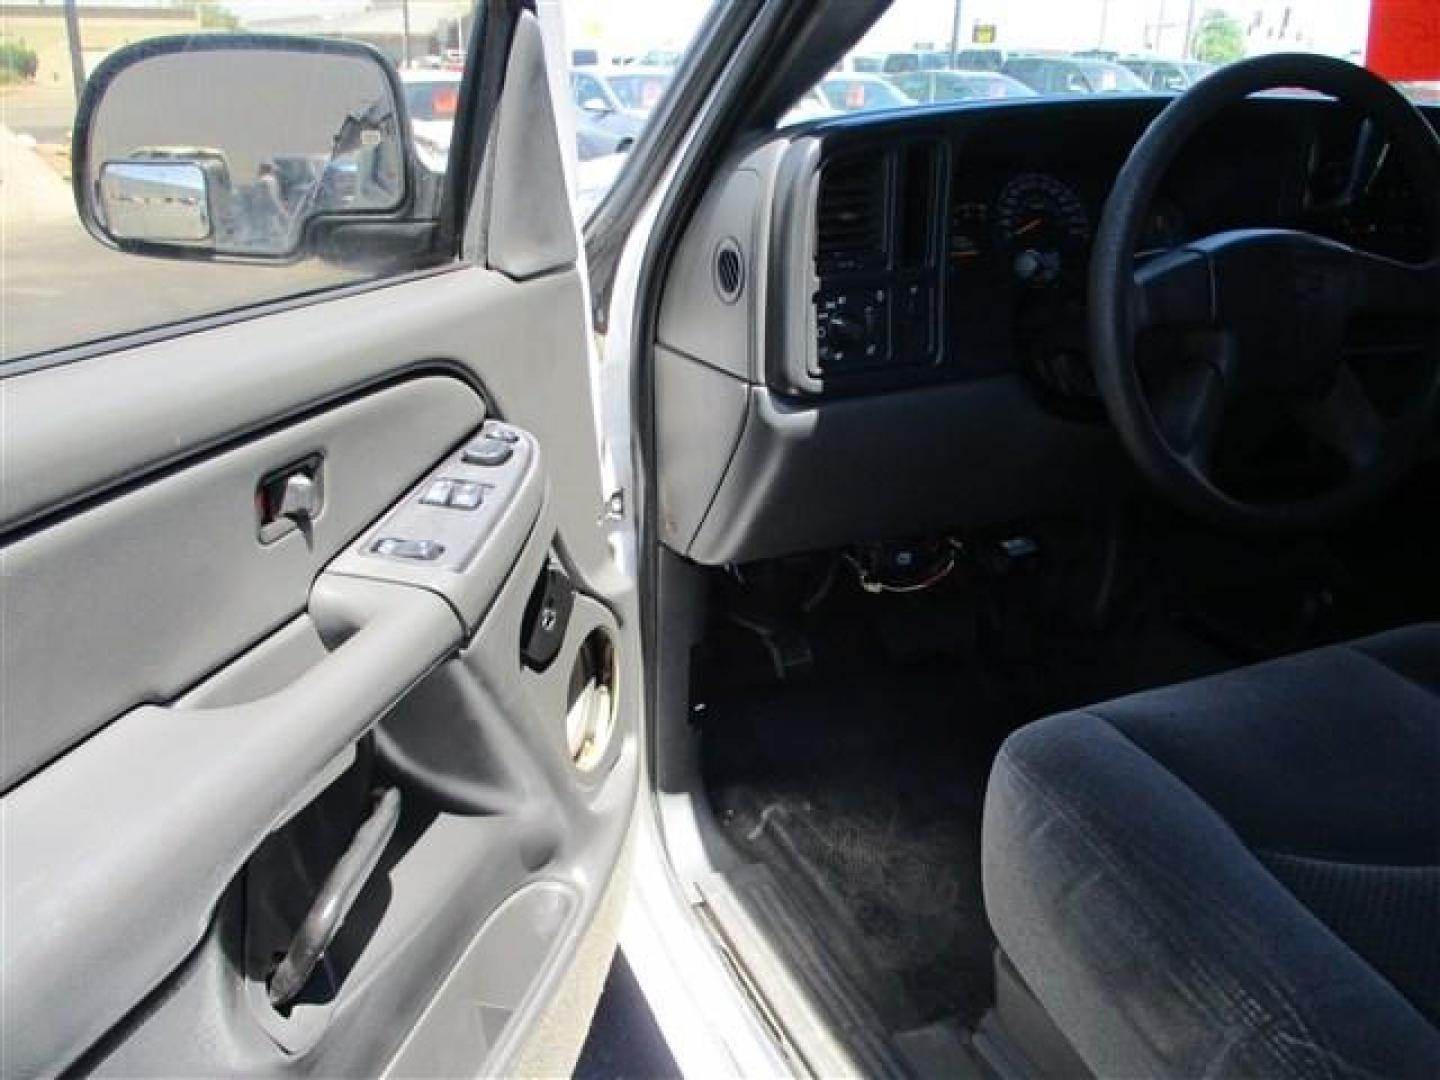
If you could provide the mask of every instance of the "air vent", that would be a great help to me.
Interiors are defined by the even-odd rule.
[[[816,266],[819,276],[883,269],[886,263],[886,176],[885,157],[877,154],[838,160],[827,165],[822,172],[817,214]]]
[[[739,299],[744,287],[744,261],[737,241],[731,237],[721,241],[716,250],[714,265],[714,276],[715,286],[720,297],[726,303],[733,304]]]

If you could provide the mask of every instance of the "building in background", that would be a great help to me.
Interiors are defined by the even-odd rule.
[[[201,30],[204,4],[165,2],[161,0],[136,0],[130,3],[81,3],[77,6],[82,28],[82,59],[87,73],[116,48],[133,42],[163,35]],[[37,60],[34,82],[41,86],[72,88],[71,63],[63,0],[50,0],[44,3],[0,1],[0,40],[23,42],[35,51]]]
[[[474,0],[376,0],[349,7],[319,3],[314,0],[299,0],[288,7],[309,13],[282,17],[268,16],[261,11],[241,17],[243,27],[254,31],[330,37],[367,42],[382,51],[398,66],[462,66],[473,24]]]

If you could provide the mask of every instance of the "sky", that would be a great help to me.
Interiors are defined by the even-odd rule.
[[[995,25],[999,42],[1010,47],[1067,48],[1109,47],[1121,51],[1180,52],[1191,0],[961,0],[963,38],[977,22]],[[1195,0],[1195,15],[1218,6],[1256,29],[1252,51],[1278,48],[1281,43],[1266,34],[1279,29],[1286,7],[1292,10],[1285,47],[1345,54],[1363,49],[1371,0]],[[683,44],[708,5],[707,0],[566,0],[570,43],[586,40],[622,51]],[[955,0],[897,0],[859,48],[879,52],[907,49],[922,41],[948,47]]]
[[[965,38],[975,23],[994,23],[999,42],[1012,48],[1063,49],[1109,48],[1130,52],[1180,52],[1191,3],[1187,0],[961,0],[960,17]],[[1196,0],[1195,16],[1219,6],[1248,26],[1257,26],[1253,51],[1280,48],[1280,42],[1266,34],[1280,29],[1286,8],[1292,13],[1284,46],[1344,54],[1364,49],[1370,0]],[[645,45],[673,45],[684,40],[707,6],[705,0],[567,0],[567,27],[572,44],[579,37],[613,40],[615,49],[635,49]],[[897,0],[860,47],[878,52],[911,48],[921,41],[948,47],[955,5],[952,0]]]
[[[1287,47],[1345,55],[1364,50],[1370,0],[961,0],[962,39],[968,39],[975,23],[995,25],[999,43],[1012,48],[1111,48],[1120,51],[1180,53],[1191,8],[1197,16],[1209,8],[1222,8],[1256,31],[1250,36],[1251,53]],[[600,45],[619,52],[642,52],[649,48],[683,48],[712,0],[563,0],[570,44]],[[859,49],[880,52],[907,49],[924,41],[948,47],[956,0],[896,0]],[[363,0],[220,0],[229,8],[246,19],[298,14],[337,13],[365,6]],[[1283,43],[1273,36],[1289,9],[1288,34]]]

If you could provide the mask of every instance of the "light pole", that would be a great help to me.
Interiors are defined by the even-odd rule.
[[[410,39],[411,31],[409,0],[401,0],[402,24],[402,68],[409,68],[412,60]]]
[[[1183,44],[1183,59],[1192,59],[1197,4],[1196,0],[1189,0],[1186,21],[1185,36]]]
[[[1110,0],[1100,0],[1100,17],[1099,30],[1097,38],[1097,48],[1103,50],[1108,28],[1108,20],[1110,5]]]
[[[77,7],[77,0],[65,0],[64,12],[75,97],[78,106],[86,80]]]
[[[950,43],[950,65],[953,69],[958,66],[958,55],[961,33],[963,0],[954,0],[951,38]]]
[[[1153,51],[1158,54],[1163,53],[1163,43],[1166,26],[1166,0],[1158,0],[1158,9],[1156,18]]]

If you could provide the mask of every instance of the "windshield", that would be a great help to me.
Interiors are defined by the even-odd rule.
[[[1032,96],[1055,98],[1123,94],[1178,94],[1227,63],[1272,52],[1307,52],[1349,59],[1388,77],[1413,100],[1440,104],[1440,41],[1435,40],[1434,2],[1395,0],[895,0],[887,12],[818,85],[819,95],[835,114],[939,102]],[[978,81],[986,75],[1006,77],[1004,83]]]
[[[670,73],[660,73],[612,75],[608,80],[611,89],[622,108],[648,114],[657,105],[667,89],[671,79]]]

